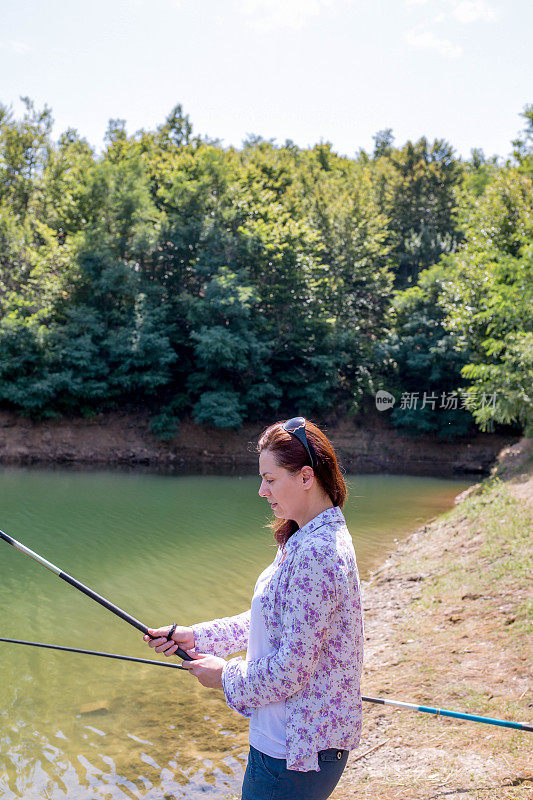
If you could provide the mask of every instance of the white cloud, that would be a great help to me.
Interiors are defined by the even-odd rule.
[[[249,23],[254,29],[269,30],[276,28],[300,28],[312,17],[317,16],[323,9],[339,3],[351,3],[355,0],[240,0],[240,5],[242,9],[249,18]]]
[[[427,18],[422,22],[404,34],[406,42],[413,47],[432,49],[449,58],[456,58],[462,54],[462,48],[449,39],[438,36],[433,30],[438,26],[445,23],[460,23],[467,24],[480,21],[493,21],[496,17],[496,13],[486,0],[437,0],[404,0],[406,6],[411,7],[431,4],[430,9],[436,12],[431,18]]]
[[[404,0],[406,7],[429,5],[440,11],[442,16],[446,18],[453,19],[462,23],[470,23],[480,21],[493,21],[496,17],[496,12],[486,0]]]
[[[19,41],[15,41],[11,40],[10,45],[12,50],[17,53],[24,53],[28,52],[31,48],[27,43]]]
[[[447,57],[456,58],[462,53],[461,48],[448,39],[438,37],[432,32],[428,30],[422,30],[415,28],[406,32],[405,37],[408,44],[414,47],[421,48],[432,49]]]
[[[494,9],[489,6],[484,0],[460,0],[453,4],[452,15],[458,21],[464,23],[470,23],[478,21],[492,21],[496,16]]]

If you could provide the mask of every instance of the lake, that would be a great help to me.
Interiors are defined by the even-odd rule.
[[[221,691],[207,689],[181,671],[0,643],[0,798],[92,800],[222,798],[239,793],[248,752],[248,721],[228,708]],[[258,574],[275,558],[272,533],[265,525],[273,516],[265,499],[258,496],[259,477],[247,475],[170,475],[138,472],[0,467],[0,528],[151,627],[177,622],[186,625],[247,610]],[[140,633],[8,545],[0,541],[0,586],[1,636],[125,654],[163,660],[145,645]],[[353,539],[361,580],[377,567],[397,542],[424,521],[451,507],[454,499],[471,481],[390,475],[346,475],[349,497],[343,511]]]

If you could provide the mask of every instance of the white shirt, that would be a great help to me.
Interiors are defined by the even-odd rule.
[[[286,726],[285,699],[265,705],[253,710],[250,720],[249,733],[250,744],[258,750],[272,757],[286,759]],[[273,651],[268,643],[266,627],[260,604],[260,598],[279,562],[282,556],[279,548],[274,562],[263,571],[257,580],[251,604],[251,613],[249,639],[246,658],[247,661],[255,660],[266,656]]]

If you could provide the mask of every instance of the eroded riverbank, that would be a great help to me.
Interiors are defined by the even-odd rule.
[[[146,465],[154,468],[207,471],[255,471],[257,467],[256,443],[264,426],[248,425],[239,431],[206,429],[189,420],[182,422],[175,438],[164,442],[151,433],[147,415],[101,414],[90,419],[78,418],[38,422],[0,411],[0,463],[13,464]],[[447,477],[487,475],[497,455],[504,446],[516,442],[518,436],[480,433],[450,442],[438,441],[431,435],[412,437],[389,426],[386,416],[374,410],[360,419],[347,418],[332,421],[323,427],[335,447],[345,470],[356,473],[390,473]]]

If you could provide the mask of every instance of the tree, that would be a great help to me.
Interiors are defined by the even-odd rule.
[[[459,350],[453,333],[446,330],[443,324],[445,312],[440,303],[443,283],[447,280],[447,269],[442,263],[420,272],[416,286],[395,293],[391,306],[391,332],[376,345],[375,359],[384,366],[380,386],[393,394],[397,399],[406,396],[413,397],[413,403],[396,404],[389,416],[393,425],[411,434],[430,433],[445,441],[475,431],[472,415],[461,406],[456,395],[457,388],[461,383],[461,370],[469,358],[468,352]]]
[[[524,119],[526,124],[521,136],[512,141],[513,149],[513,156],[520,172],[533,179],[533,104],[527,104],[521,115]]]
[[[463,170],[461,163],[455,158],[453,148],[444,140],[435,140],[431,144],[423,137],[415,143],[409,141],[400,149],[386,149],[387,154],[373,160],[373,168],[377,175],[385,170],[387,190],[379,193],[382,213],[389,219],[391,258],[395,275],[395,288],[401,289],[414,284],[420,271],[436,263],[443,253],[452,252],[461,239],[456,222],[457,201],[455,191],[461,181]],[[387,162],[384,168],[382,160]]]
[[[45,168],[51,149],[50,135],[53,123],[51,111],[46,105],[42,111],[37,110],[33,102],[27,97],[21,97],[25,111],[22,120],[14,121],[11,110],[0,104],[0,201],[8,203],[14,214],[23,218],[29,210],[39,179]]]
[[[443,301],[447,314],[444,324],[457,338],[459,348],[470,353],[469,360],[462,370],[462,377],[473,382],[463,387],[469,409],[483,430],[493,430],[495,423],[522,425],[529,437],[533,432],[533,406],[531,392],[533,381],[533,358],[532,349],[533,325],[533,183],[518,169],[506,169],[496,178],[482,197],[473,201],[465,211],[463,222],[466,239],[464,247],[448,259],[449,277],[443,287]]]

